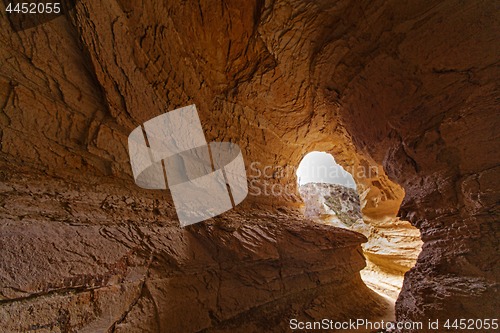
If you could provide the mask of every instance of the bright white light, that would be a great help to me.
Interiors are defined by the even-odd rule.
[[[312,182],[338,184],[356,189],[356,185],[352,176],[339,165],[335,161],[332,155],[324,152],[312,152],[307,154],[301,162],[297,170],[297,177],[299,185],[301,185]]]

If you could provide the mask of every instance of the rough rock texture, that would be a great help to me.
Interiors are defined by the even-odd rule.
[[[329,151],[354,176],[360,195],[363,218],[370,228],[400,223],[395,214],[419,227],[424,245],[416,266],[408,273],[396,307],[398,319],[425,321],[429,318],[492,318],[500,307],[499,283],[500,271],[499,238],[500,164],[499,112],[500,52],[499,1],[333,1],[281,0],[224,2],[215,0],[185,1],[96,1],[82,0],[67,14],[38,27],[15,33],[5,15],[5,2],[0,2],[0,157],[9,169],[22,166],[81,188],[76,196],[84,198],[89,189],[104,184],[134,191],[125,141],[131,130],[148,119],[181,106],[196,103],[208,141],[231,141],[242,147],[254,195],[275,184],[291,188],[282,195],[259,200],[251,196],[246,203],[267,201],[267,207],[277,207],[279,202],[299,202],[294,173],[274,172],[281,168],[296,167],[303,156],[313,150]],[[89,223],[103,220],[103,210],[122,204],[111,196],[100,207],[71,198],[67,207],[55,206],[42,212],[55,228],[41,227],[48,237],[69,243]],[[17,252],[10,253],[11,262],[2,259],[3,267],[15,267],[17,258],[26,258],[11,284],[28,282],[36,273],[25,269],[38,264],[36,242],[20,238]],[[36,235],[34,224],[21,229],[18,222],[35,210],[30,204],[15,212],[15,208],[29,198],[38,206],[35,193],[3,207],[9,213],[1,234]],[[79,214],[85,223],[66,236],[56,227],[59,215]],[[155,205],[171,202],[168,193],[149,193],[151,212],[139,207],[139,214],[148,214],[161,221]],[[88,256],[93,260],[111,265],[117,262],[107,246]],[[118,289],[112,296],[130,301],[125,290],[142,290],[135,281]],[[99,266],[89,262],[73,272],[100,276]],[[154,308],[146,295],[139,308],[149,315]],[[56,317],[66,324],[66,305]],[[2,186],[8,191],[15,186],[8,177]],[[130,195],[134,203],[146,194]],[[86,291],[77,297],[99,297]],[[248,167],[258,161],[258,174]],[[106,302],[92,301],[96,309]],[[261,208],[259,214],[266,215],[269,208]],[[2,310],[14,306],[4,302]],[[118,305],[109,311],[120,312]]]
[[[364,254],[367,260],[367,267],[361,272],[363,280],[372,288],[381,292],[394,299],[398,298],[399,294],[402,289],[404,274],[414,266],[421,251],[422,244],[419,231],[408,223],[397,218],[388,218],[382,223],[378,220],[376,224],[362,220],[358,220],[350,229],[363,234],[368,238],[368,242],[362,245]]]
[[[419,231],[406,221],[388,217],[384,220],[379,219],[374,221],[362,216],[359,204],[359,197],[355,190],[339,185],[319,183],[309,183],[299,187],[300,194],[304,201],[303,214],[322,224],[351,229],[367,236],[368,242],[362,244],[363,251],[367,261],[367,266],[361,272],[362,280],[372,288],[396,300],[401,290],[404,274],[415,265],[418,256],[421,250],[422,241],[420,239]]]
[[[420,320],[427,318],[485,318],[498,316],[500,271],[499,224],[500,202],[500,124],[499,101],[500,55],[499,3],[473,1],[465,3],[448,1],[430,6],[423,4],[411,12],[401,6],[390,22],[389,43],[368,56],[372,59],[364,65],[362,73],[351,80],[343,91],[341,114],[358,146],[362,146],[384,169],[392,180],[404,187],[406,193],[399,215],[420,229],[423,247],[416,266],[405,275],[405,282],[396,306],[397,319]]]
[[[364,286],[358,273],[365,265],[360,244],[367,239],[361,234],[301,220],[297,210],[283,211],[248,206],[226,214],[209,222],[179,229],[172,205],[157,193],[111,183],[92,186],[76,183],[70,184],[41,175],[12,170],[4,165],[1,169],[1,226],[2,232],[0,276],[0,326],[3,332],[43,331],[80,332],[197,332],[201,330],[232,332],[238,327],[244,331],[261,331],[269,328],[284,331],[290,318],[343,320],[352,314],[377,318],[385,315],[390,304]]]
[[[341,185],[321,183],[310,183],[299,186],[299,192],[304,202],[304,206],[302,209],[303,214],[308,217],[319,218],[323,215],[333,216],[344,225],[340,226],[348,227],[352,226],[357,220],[362,218],[362,214],[360,208],[359,196],[355,190]]]

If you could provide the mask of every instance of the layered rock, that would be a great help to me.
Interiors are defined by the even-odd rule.
[[[422,243],[418,229],[414,228],[408,221],[403,221],[398,218],[393,218],[387,217],[383,224],[377,219],[374,223],[367,219],[360,220],[350,228],[353,230],[363,234],[368,238],[368,242],[363,245],[364,254],[367,260],[367,266],[362,272],[363,280],[372,288],[379,291],[396,300],[401,292],[405,273],[415,266],[418,257],[421,251]]]
[[[313,218],[320,218],[324,216],[333,216],[345,226],[349,227],[353,225],[357,220],[362,218],[360,207],[359,197],[355,190],[341,185],[321,183],[310,183],[299,186],[299,192],[304,202],[304,206],[302,210],[305,216]]]
[[[205,329],[228,332],[237,327],[248,330],[266,327],[286,328],[291,318],[340,320],[349,318],[350,312],[375,318],[386,314],[388,303],[362,285],[358,272],[366,265],[359,245],[367,238],[348,230],[319,225],[299,218],[299,212],[293,210],[283,213],[271,208],[265,210],[249,207],[228,213],[207,223],[179,228],[172,205],[152,191],[139,190],[110,183],[94,187],[84,184],[56,181],[40,174],[13,173],[12,168],[2,165],[3,180],[1,189],[2,243],[0,326],[4,332],[49,330],[89,332],[105,331],[124,332],[195,332]],[[351,308],[350,302],[360,306],[356,309]]]
[[[367,260],[367,267],[362,270],[361,274],[364,282],[372,288],[396,300],[402,287],[404,274],[415,265],[422,244],[418,229],[414,228],[408,221],[403,221],[396,217],[379,218],[371,220],[369,213],[362,216],[359,204],[359,196],[353,189],[338,185],[318,183],[309,183],[299,187],[300,193],[305,205],[301,210],[305,215],[320,223],[349,229],[364,234],[369,241],[362,244],[363,252]]]
[[[387,45],[379,44],[382,50],[363,67],[363,73],[353,78],[342,92],[342,113],[351,134],[360,147],[364,147],[377,163],[382,164],[389,177],[406,189],[399,215],[420,229],[423,246],[415,267],[406,273],[404,285],[396,306],[397,319],[421,321],[431,318],[447,319],[464,318],[477,319],[497,316],[500,297],[498,290],[500,273],[498,239],[499,233],[498,222],[500,143],[497,129],[500,123],[498,100],[499,92],[498,43],[491,42],[500,40],[497,20],[492,18],[500,12],[499,4],[473,1],[463,6],[450,0],[435,6],[420,5],[409,17],[411,5],[404,6],[389,24],[402,30],[391,29]],[[351,113],[355,109],[358,115],[354,118]]]
[[[353,175],[359,190],[363,217],[370,230],[387,230],[381,239],[392,237],[392,231],[402,226],[395,214],[420,229],[424,245],[416,266],[408,272],[397,305],[398,318],[424,321],[428,318],[492,318],[500,306],[498,288],[500,274],[498,217],[500,157],[498,97],[500,88],[498,15],[500,4],[489,1],[384,1],[380,2],[344,1],[244,1],[225,3],[215,1],[80,1],[69,14],[28,30],[15,32],[2,9],[0,13],[0,128],[2,161],[13,167],[25,166],[66,182],[94,187],[104,183],[133,191],[126,140],[130,131],[149,119],[173,109],[196,103],[208,141],[235,141],[242,149],[254,192],[270,185],[290,186],[278,196],[259,200],[251,198],[245,203],[268,201],[258,213],[263,215],[285,201],[290,208],[299,200],[294,173],[265,172],[264,168],[295,168],[303,156],[313,150],[327,151]],[[56,205],[44,213],[49,221],[73,212],[83,219],[102,221],[106,208],[124,205],[110,196],[100,207],[78,202],[78,196],[69,200],[69,208]],[[155,193],[148,197],[141,192],[130,197],[135,202],[149,198],[153,203],[150,211],[138,207],[148,224],[162,216],[154,214],[157,199],[172,204],[168,193]],[[19,198],[4,209],[16,223],[35,209],[31,206],[15,211],[24,201]],[[25,268],[38,263],[33,253],[20,268],[11,272],[14,280],[27,281],[31,274]],[[20,238],[20,247],[9,256],[16,259],[30,243]],[[98,276],[97,265],[75,271]],[[249,166],[255,161],[263,172],[257,177]],[[140,303],[144,313],[152,313],[151,303]],[[36,234],[36,226],[28,225],[21,232]],[[21,186],[6,180],[6,189]],[[41,203],[33,192],[35,207]],[[58,240],[56,246],[75,235]],[[404,266],[403,258],[393,258]]]

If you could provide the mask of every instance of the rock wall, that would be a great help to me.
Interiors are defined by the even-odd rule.
[[[398,319],[419,320],[430,318],[488,318],[496,315],[500,299],[498,288],[500,275],[498,237],[500,161],[498,127],[500,121],[498,101],[499,91],[499,39],[498,20],[500,9],[497,3],[483,2],[464,3],[447,1],[430,5],[423,4],[408,11],[411,5],[401,9],[385,22],[392,27],[386,35],[387,46],[382,43],[363,68],[362,72],[350,81],[343,91],[341,113],[358,147],[364,147],[377,163],[382,164],[389,177],[405,189],[405,196],[398,214],[419,228],[424,244],[416,266],[405,275],[405,282],[396,307]]]
[[[24,167],[83,188],[116,183],[117,188],[133,187],[126,140],[131,130],[148,119],[181,106],[196,103],[208,141],[235,141],[242,149],[254,192],[271,184],[290,185],[292,191],[281,196],[261,198],[250,196],[247,203],[267,201],[269,207],[299,201],[294,173],[252,173],[251,163],[257,162],[258,169],[296,167],[306,153],[315,150],[330,152],[356,179],[364,219],[374,228],[397,223],[396,213],[420,229],[424,245],[415,268],[406,274],[404,287],[397,304],[398,319],[425,320],[432,317],[491,318],[499,306],[499,238],[498,217],[500,157],[498,130],[500,30],[498,24],[500,8],[498,2],[445,0],[441,1],[297,1],[279,0],[228,2],[211,0],[195,2],[175,1],[81,1],[66,15],[31,29],[15,33],[5,15],[4,2],[0,3],[0,111],[1,160],[9,169]],[[85,219],[101,221],[105,205],[124,205],[109,198],[97,209],[84,209],[75,197],[69,201],[68,208],[43,211],[49,220],[74,209]],[[14,221],[36,209],[29,205],[12,215],[18,201],[5,208]],[[171,202],[167,194],[154,193],[150,199]],[[20,268],[14,275],[22,281],[29,274]],[[17,227],[9,221],[3,232]],[[7,189],[14,186],[10,180],[4,182]],[[157,217],[154,204],[149,213]],[[32,253],[29,262],[38,263]]]
[[[383,219],[373,219],[366,213],[362,215],[360,208],[359,197],[355,190],[339,185],[319,183],[309,183],[299,187],[300,194],[305,203],[301,213],[321,224],[344,228],[358,232],[366,236],[368,241],[362,245],[364,255],[367,261],[367,265],[361,272],[362,279],[369,286],[395,300],[397,299],[401,290],[404,278],[404,274],[414,266],[421,251],[422,242],[419,231],[408,222],[395,217],[388,216]]]
[[[221,332],[274,330],[285,331],[291,318],[302,320],[330,318],[343,321],[353,314],[370,318],[384,317],[391,304],[363,285],[358,272],[366,265],[360,245],[367,240],[363,235],[343,229],[324,226],[303,220],[297,210],[279,211],[270,207],[243,207],[205,223],[179,228],[171,201],[154,191],[142,190],[113,181],[95,186],[81,183],[67,183],[30,170],[17,170],[2,164],[1,171],[0,213],[2,234],[0,276],[0,326],[3,332],[37,332],[42,331],[77,332],[197,332],[204,329]]]
[[[304,206],[301,211],[306,217],[315,218],[321,218],[325,215],[332,216],[341,223],[340,227],[351,227],[358,219],[362,219],[362,215],[360,205],[359,196],[355,190],[338,184],[316,183],[309,183],[299,186],[299,192],[304,202]]]

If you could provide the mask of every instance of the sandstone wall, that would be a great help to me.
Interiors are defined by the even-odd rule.
[[[348,230],[319,225],[302,219],[299,212],[293,209],[279,211],[271,208],[246,206],[206,222],[179,229],[170,199],[154,191],[140,190],[111,182],[95,186],[79,183],[67,183],[30,170],[14,169],[2,163],[0,190],[1,241],[0,288],[0,327],[3,332],[195,332],[205,329],[221,332],[248,331],[286,331],[292,318],[304,320],[329,318],[342,321],[353,315],[376,319],[388,312],[391,304],[362,284],[358,271],[366,265],[360,245],[367,240],[364,236]]]
[[[353,174],[361,196],[364,217],[373,227],[395,219],[396,213],[420,229],[424,246],[416,267],[408,273],[397,306],[398,318],[418,320],[430,317],[491,317],[499,306],[498,283],[499,272],[498,225],[500,142],[498,136],[499,66],[499,4],[489,1],[337,1],[293,1],[277,0],[233,2],[207,1],[108,1],[80,1],[71,13],[41,26],[15,33],[7,19],[1,2],[0,37],[0,115],[1,157],[10,167],[26,166],[73,183],[100,184],[105,180],[131,185],[126,139],[131,130],[146,120],[180,106],[196,103],[208,141],[231,141],[241,146],[247,166],[254,161],[264,166],[297,166],[301,158],[311,150],[328,151],[346,168],[379,166],[377,175]],[[271,183],[295,184],[294,174],[262,179]],[[262,199],[271,202],[301,200],[294,195]],[[99,210],[81,213],[100,219]]]

